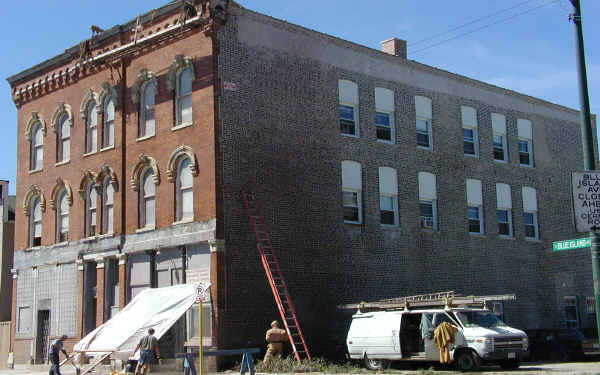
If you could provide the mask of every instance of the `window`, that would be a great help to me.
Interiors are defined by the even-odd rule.
[[[465,155],[478,155],[479,151],[478,152],[477,115],[475,109],[470,107],[462,106],[461,109],[462,120],[463,146],[463,150]]]
[[[437,230],[437,212],[436,202],[437,198],[436,183],[436,176],[427,172],[418,172],[419,194],[420,226],[425,229]]]
[[[41,246],[42,226],[42,219],[41,200],[39,196],[37,196],[33,198],[33,202],[30,206],[29,224],[30,230],[30,238],[29,243],[31,247]]]
[[[340,131],[342,135],[359,136],[358,115],[358,102],[359,104],[358,88],[357,84],[353,82],[345,80],[338,80],[339,96],[339,111]]]
[[[586,297],[586,310],[587,314],[595,314],[595,298],[593,297],[588,297],[590,296]]]
[[[176,208],[176,221],[188,220],[192,220],[194,216],[193,182],[192,172],[190,166],[190,159],[186,157],[187,158],[182,158],[179,164],[177,175],[176,186],[177,195],[176,200],[177,207]]]
[[[347,223],[360,224],[362,221],[362,178],[361,167],[360,163],[352,161],[342,161],[342,185],[344,222]]]
[[[96,236],[97,214],[97,194],[94,183],[89,183],[86,194],[86,227],[85,233],[86,237]]]
[[[176,97],[177,119],[177,125],[192,123],[192,73],[189,67],[186,67],[179,72],[177,79]]]
[[[525,237],[527,239],[532,239],[536,240],[539,239],[539,233],[537,211],[538,211],[537,204],[537,194],[535,189],[530,187],[522,187],[523,207],[523,217]]]
[[[380,204],[380,224],[388,226],[398,226],[398,201],[397,196],[398,192],[397,179],[397,174],[396,169],[387,167],[379,167],[379,182]]]
[[[41,124],[39,122],[33,125],[31,135],[31,151],[30,170],[38,170],[42,169],[43,165],[43,132]]]
[[[468,228],[469,233],[474,234],[484,234],[483,211],[482,186],[481,180],[471,179],[466,179],[467,201],[467,206]]]
[[[97,111],[96,104],[93,100],[88,103],[87,108],[86,127],[85,150],[86,153],[97,152]]]
[[[60,118],[58,126],[57,138],[58,142],[57,157],[57,162],[64,162],[70,160],[70,132],[69,117],[65,112]]]
[[[506,209],[497,209],[498,233],[501,236],[512,237],[512,218],[511,211]]]
[[[103,142],[103,147],[105,148],[114,146],[114,131],[115,109],[115,105],[112,96],[105,101],[104,109],[104,113]]]
[[[391,90],[377,87],[375,90],[376,114],[375,113],[376,132],[377,140],[385,142],[394,143],[394,92]]]
[[[138,137],[142,138],[143,137],[150,136],[155,134],[155,101],[156,89],[154,81],[150,80],[150,81],[145,82],[142,88],[142,99],[140,104],[139,127],[139,132]]]
[[[423,148],[432,149],[432,110],[431,99],[425,97],[417,96],[415,98],[416,122],[416,141],[418,147]]]
[[[502,162],[507,162],[508,160],[507,146],[506,129],[506,120],[505,116],[497,113],[492,113],[491,115],[493,135],[493,150],[494,160]]]
[[[577,298],[574,296],[564,296],[565,319],[567,328],[579,328],[579,319],[577,302]]]
[[[69,225],[69,206],[67,198],[66,190],[63,189],[59,192],[56,204],[56,242],[59,243],[68,241]]]
[[[111,182],[111,178],[107,176],[104,181],[103,187],[102,204],[102,230],[104,234],[114,233],[114,187]]]
[[[155,228],[155,186],[151,168],[146,168],[141,175],[140,203],[140,228]]]
[[[524,119],[517,119],[517,123],[519,142],[518,140],[519,156],[519,162],[521,166],[527,166],[534,167],[532,141],[532,126],[531,121]]]

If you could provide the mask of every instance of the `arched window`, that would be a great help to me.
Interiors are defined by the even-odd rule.
[[[30,152],[31,156],[30,165],[30,170],[38,170],[42,168],[43,164],[43,133],[41,124],[39,123],[34,124],[33,128],[31,132],[31,148]]]
[[[192,88],[192,72],[190,68],[186,67],[180,71],[177,77],[176,92],[176,99],[177,125],[187,124],[192,122],[192,102],[191,98]]]
[[[103,148],[111,147],[114,146],[114,129],[115,107],[113,98],[112,96],[105,100],[104,108],[103,123]]]
[[[194,215],[193,183],[192,172],[190,168],[190,159],[186,157],[180,160],[177,171],[176,188],[176,221],[189,220],[193,219]]]
[[[140,206],[139,208],[140,228],[155,228],[155,186],[151,168],[147,168],[141,172],[141,187],[139,191],[139,202]]]
[[[155,131],[155,111],[154,113],[156,89],[154,80],[150,80],[145,82],[142,88],[142,99],[140,102],[140,111],[139,138],[154,135]]]
[[[97,110],[95,101],[91,100],[87,105],[86,114],[87,112],[86,121],[86,128],[85,151],[87,153],[89,153],[97,151]]]
[[[96,235],[97,203],[97,194],[94,183],[89,183],[86,193],[86,212],[85,233],[86,237],[88,237]]]
[[[110,176],[107,176],[104,181],[103,187],[102,206],[102,230],[104,234],[113,233],[114,229],[113,223],[114,219],[114,186],[112,185]]]
[[[42,217],[41,200],[39,196],[35,196],[30,206],[29,225],[30,238],[29,241],[30,247],[41,246],[42,226]]]
[[[60,117],[57,132],[57,143],[58,147],[57,152],[57,162],[62,162],[70,160],[70,130],[69,117],[67,113],[65,113]]]
[[[58,198],[56,204],[56,241],[57,243],[68,241],[69,225],[69,205],[67,197],[67,193],[64,188],[58,193]]]

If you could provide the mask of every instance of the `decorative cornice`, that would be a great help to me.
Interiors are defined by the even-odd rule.
[[[31,114],[26,124],[25,131],[26,140],[31,141],[31,134],[33,126],[37,123],[40,123],[42,131],[43,136],[47,135],[46,134],[46,124],[42,117],[38,114],[40,113],[33,111],[35,112],[31,112]]]
[[[92,101],[96,102],[97,104],[97,94],[93,91],[91,89],[87,88],[85,92],[85,94],[80,106],[80,115],[82,119],[86,120],[87,118],[87,110],[88,104]]]
[[[96,174],[88,170],[84,170],[83,176],[80,182],[78,192],[79,193],[81,198],[85,201],[86,199],[86,194],[87,188],[89,183],[94,183],[96,179]]]
[[[139,183],[140,175],[144,168],[148,167],[152,168],[153,181],[157,186],[160,182],[160,177],[159,172],[158,165],[155,159],[149,156],[142,154],[140,154],[138,163],[135,167],[133,171],[132,176],[130,181],[132,189],[135,191],[139,191]]]
[[[30,185],[29,189],[25,195],[23,203],[23,211],[26,216],[30,216],[30,204],[33,198],[40,196],[40,207],[43,213],[45,212],[46,206],[46,202],[45,198],[41,189],[38,185]]]
[[[193,59],[190,57],[185,57],[180,54],[175,56],[175,60],[174,61],[169,68],[167,75],[167,89],[170,91],[174,91],[176,88],[177,76],[182,69],[189,67],[191,72],[191,79],[193,83],[196,77]]]
[[[113,185],[115,192],[118,191],[118,181],[117,176],[112,167],[111,167],[106,164],[104,164],[100,169],[100,170],[96,178],[96,186],[103,188],[106,177],[110,177],[110,184]]]
[[[70,127],[74,126],[73,125],[73,118],[71,106],[63,102],[58,102],[57,107],[53,114],[50,122],[50,126],[53,132],[57,132],[58,127],[60,119],[63,114],[67,114],[68,118],[67,121]]]
[[[154,73],[144,68],[142,68],[138,74],[132,86],[131,91],[132,99],[133,103],[138,104],[140,101],[142,95],[141,90],[144,83],[148,81],[152,81],[154,85],[155,89],[155,94],[159,93],[158,92],[158,88],[157,81],[156,77]]]
[[[70,184],[62,179],[61,177],[58,177],[55,185],[52,191],[50,200],[49,205],[52,210],[56,210],[56,201],[58,197],[58,193],[64,188],[66,190],[66,194],[68,205],[72,207],[73,201],[72,190]]]
[[[111,86],[107,81],[102,84],[102,89],[98,95],[97,108],[98,113],[100,114],[104,112],[105,102],[108,98],[112,98],[116,110],[118,107],[118,95],[115,86]]]
[[[197,160],[196,156],[191,147],[184,145],[180,145],[174,150],[170,156],[166,172],[167,176],[167,180],[170,182],[175,182],[177,173],[177,165],[180,158],[185,157],[189,158],[190,162],[190,168],[191,172],[194,177],[198,176],[199,171],[198,170]]]

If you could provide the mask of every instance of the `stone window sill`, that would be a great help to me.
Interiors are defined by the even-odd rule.
[[[376,139],[376,141],[377,143],[386,144],[392,145],[396,143],[393,141],[386,140],[380,139]]]
[[[175,126],[170,129],[173,131],[175,131],[192,126],[193,124],[193,122],[187,122]]]
[[[469,232],[469,234],[471,237],[478,238],[484,238],[487,236],[483,233],[473,233]]]
[[[183,219],[172,223],[172,226],[176,226],[184,224],[192,223],[194,221],[193,218],[189,218],[187,219]]]
[[[507,240],[514,240],[517,239],[513,236],[503,235],[498,235],[499,240],[500,239]]]
[[[141,136],[143,137],[136,138],[136,142],[139,142],[144,141],[148,139],[152,138],[156,135],[154,134],[148,134],[150,135]]]
[[[97,154],[99,152],[96,150],[94,151],[93,151],[86,153],[83,154],[83,157],[86,157]]]
[[[70,162],[70,160],[66,160],[62,161],[55,163],[55,165],[56,167],[69,164]]]
[[[136,233],[142,233],[154,231],[157,228],[154,226],[147,226],[149,227],[140,228],[136,230]]]
[[[432,147],[428,147],[417,145],[416,148],[421,150],[430,151],[431,151],[432,153],[433,149]]]
[[[103,152],[115,149],[115,145],[111,145],[101,149],[100,151]]]
[[[62,241],[64,242],[60,242],[53,245],[52,247],[55,248],[65,247],[69,245],[69,242],[67,241]]]
[[[340,133],[342,136],[352,138],[360,138],[360,136],[356,134],[352,134]]]
[[[43,170],[43,168],[38,168],[40,169],[33,170],[29,170],[28,173],[30,175],[42,172]]]

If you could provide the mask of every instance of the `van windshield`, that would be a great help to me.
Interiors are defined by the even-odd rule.
[[[488,311],[460,311],[462,312],[455,312],[459,319],[465,327],[482,327],[486,328],[503,326],[507,326],[504,322],[499,319],[492,313]]]

